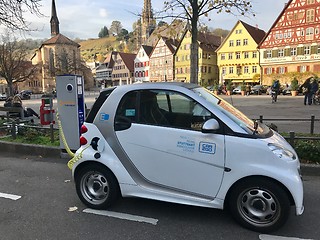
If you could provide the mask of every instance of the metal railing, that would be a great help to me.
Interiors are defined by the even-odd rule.
[[[299,118],[290,119],[288,118],[285,119],[273,118],[264,118],[262,114],[261,116],[260,114],[259,119],[255,119],[255,120],[259,120],[259,122],[263,123],[265,121],[288,121],[305,122],[310,122],[310,134],[314,134],[315,122],[319,122],[320,120],[320,119],[316,119],[314,115],[310,115],[312,116],[308,119],[308,118],[301,119]]]

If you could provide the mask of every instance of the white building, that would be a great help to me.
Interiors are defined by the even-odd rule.
[[[145,82],[149,82],[150,80],[150,56],[152,52],[153,48],[153,47],[145,45],[142,45],[139,50],[134,61],[135,83]]]

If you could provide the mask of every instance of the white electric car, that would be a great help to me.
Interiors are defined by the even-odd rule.
[[[109,88],[101,92],[81,129],[80,146],[71,165],[77,193],[82,202],[91,208],[100,209],[108,208],[118,197],[139,197],[183,204],[222,209],[229,207],[233,216],[241,225],[255,231],[268,232],[275,230],[285,223],[289,215],[291,206],[294,206],[296,215],[300,215],[304,212],[303,199],[303,186],[300,174],[300,164],[296,152],[280,135],[264,125],[251,120],[228,103],[198,85],[181,83],[143,83]]]

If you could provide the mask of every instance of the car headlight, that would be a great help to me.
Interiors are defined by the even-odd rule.
[[[280,158],[283,159],[294,160],[296,159],[296,155],[291,151],[282,147],[282,146],[273,143],[269,143],[268,146],[272,152]]]

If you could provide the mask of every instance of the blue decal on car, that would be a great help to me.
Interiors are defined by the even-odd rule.
[[[103,113],[100,114],[100,119],[98,120],[102,121],[106,121],[109,120],[109,114]]]
[[[177,142],[177,147],[181,149],[183,150],[181,151],[190,152],[194,152],[195,148],[195,142],[191,140],[187,139],[184,139],[185,138],[181,137],[183,139]]]
[[[199,144],[199,152],[204,153],[211,154],[215,154],[216,150],[216,145],[215,143],[201,142]]]

